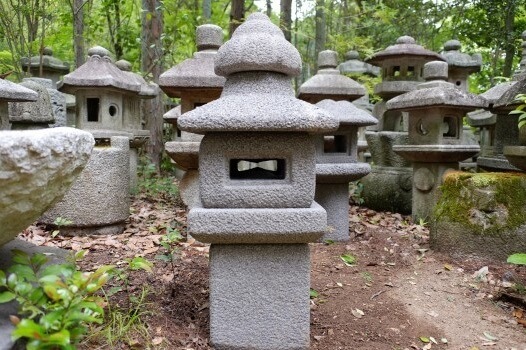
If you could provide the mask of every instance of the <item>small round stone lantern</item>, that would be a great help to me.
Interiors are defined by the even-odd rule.
[[[44,78],[52,80],[52,88],[56,88],[58,83],[63,75],[68,74],[70,70],[70,66],[69,63],[63,61],[53,56],[53,50],[49,47],[45,47],[42,52],[42,56],[38,55],[30,57],[23,57],[21,60],[21,65],[23,70],[30,73],[34,77]]]
[[[315,242],[322,236],[327,224],[326,211],[314,201],[315,187],[315,139],[310,135],[335,131],[340,123],[336,118],[319,108],[295,98],[290,79],[301,72],[301,59],[299,53],[284,37],[283,33],[263,13],[253,13],[234,33],[231,39],[220,48],[215,59],[215,73],[227,77],[221,97],[181,116],[178,120],[178,126],[182,131],[204,134],[199,152],[199,170],[200,204],[191,208],[188,215],[189,233],[199,241],[210,243],[210,342],[215,349],[308,349],[310,336],[309,285],[310,260],[308,242]]]
[[[481,97],[464,92],[456,88],[454,84],[447,82],[448,65],[444,62],[437,61],[424,64],[424,76],[427,81],[419,85],[417,89],[392,99],[387,104],[388,110],[401,110],[409,112],[409,145],[393,145],[393,150],[413,163],[413,170],[412,216],[416,220],[421,219],[428,220],[432,215],[434,207],[438,199],[438,188],[441,183],[444,173],[449,170],[458,170],[458,162],[474,155],[479,152],[479,145],[462,145],[463,118],[466,113],[486,106],[488,102]]]
[[[159,79],[159,85],[168,96],[181,99],[181,104],[165,114],[165,120],[174,126],[174,141],[165,143],[165,150],[179,168],[185,172],[181,180],[179,188],[182,200],[190,208],[198,202],[198,156],[201,136],[183,131],[177,128],[177,120],[180,114],[185,113],[216,99],[220,96],[225,81],[224,77],[214,74],[214,59],[219,48],[223,42],[223,31],[218,25],[206,24],[196,28],[196,41],[197,51],[192,58],[186,60],[163,73]]]
[[[402,36],[397,39],[396,43],[377,53],[364,61],[370,64],[381,67],[382,77],[382,82],[375,86],[374,92],[383,99],[376,103],[373,110],[373,114],[378,120],[377,131],[367,131],[365,135],[371,154],[373,166],[370,174],[361,180],[364,185],[362,195],[365,206],[377,210],[384,210],[406,214],[411,212],[411,183],[412,171],[410,167],[410,162],[393,151],[393,145],[402,145],[408,143],[408,118],[406,113],[399,110],[387,110],[386,103],[390,99],[407,92],[415,90],[420,83],[424,82],[423,73],[423,67],[426,62],[437,60],[444,61],[440,55],[417,44],[411,36]]]

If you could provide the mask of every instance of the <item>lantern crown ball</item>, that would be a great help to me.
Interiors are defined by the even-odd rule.
[[[198,51],[209,50],[217,50],[223,43],[223,33],[222,28],[216,25],[210,24],[203,24],[205,25],[198,26],[196,30],[196,44]]]
[[[319,69],[330,68],[336,68],[338,65],[338,56],[337,52],[330,50],[325,50],[318,53],[318,65]]]
[[[423,70],[423,76],[426,81],[439,80],[447,80],[448,76],[448,63],[440,61],[433,61],[425,64]]]
[[[215,74],[225,77],[238,72],[261,71],[281,73],[293,77],[299,75],[301,71],[301,58],[296,48],[284,38],[283,32],[263,13],[252,13],[243,24],[239,26],[233,34],[231,39],[221,46],[215,58]]]

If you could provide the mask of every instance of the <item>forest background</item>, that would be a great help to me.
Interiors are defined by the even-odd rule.
[[[12,72],[7,79],[18,81],[25,76],[19,63],[21,58],[41,55],[43,47],[52,47],[54,57],[70,62],[73,69],[85,63],[87,48],[97,45],[105,47],[113,53],[115,60],[126,59],[132,63],[134,71],[141,73],[148,81],[156,82],[163,71],[192,56],[195,49],[195,27],[202,24],[213,23],[223,28],[226,40],[249,13],[258,11],[267,13],[274,23],[280,25],[286,37],[300,52],[304,65],[302,75],[295,80],[296,87],[315,73],[317,52],[326,49],[336,50],[343,62],[345,52],[355,49],[365,58],[393,44],[402,35],[412,36],[420,45],[440,53],[445,42],[451,39],[461,40],[463,52],[482,54],[483,62],[481,72],[471,77],[470,86],[473,93],[483,92],[497,83],[510,79],[521,58],[521,33],[526,30],[526,0],[280,0],[139,0],[0,0],[0,74]],[[166,110],[166,95],[142,104],[142,113],[147,116],[147,127],[153,132],[149,150],[151,160],[160,168],[163,143],[162,136],[163,124],[162,115]],[[362,77],[360,81],[370,89],[378,80]]]

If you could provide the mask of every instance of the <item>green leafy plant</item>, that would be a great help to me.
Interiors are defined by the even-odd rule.
[[[507,258],[507,262],[512,264],[519,265],[526,265],[526,253],[517,253],[511,255]]]
[[[350,202],[357,205],[360,205],[364,203],[363,193],[363,189],[364,187],[362,183],[358,181],[354,181],[356,182],[350,182],[349,184]]]
[[[353,266],[355,265],[357,261],[356,257],[349,253],[348,253],[340,255],[340,259],[348,266]]]
[[[13,250],[13,265],[9,268],[7,273],[0,271],[0,286],[3,290],[0,294],[0,303],[16,300],[20,306],[19,313],[21,318],[14,316],[10,318],[16,326],[12,334],[12,340],[27,339],[27,349],[75,349],[75,345],[86,335],[88,324],[102,323],[104,313],[103,309],[104,299],[96,294],[110,278],[110,271],[115,267],[108,265],[102,266],[93,272],[85,272],[78,270],[74,262],[68,263],[45,265],[50,259],[43,254],[35,254],[30,256],[21,250]],[[75,256],[75,261],[84,256],[85,252],[80,250]]]
[[[70,225],[74,222],[72,221],[61,217],[57,217],[54,221],[53,224],[57,226],[57,229],[53,231],[52,231],[51,235],[53,238],[57,236],[59,234],[60,230],[61,227]]]
[[[173,263],[177,257],[177,254],[179,250],[177,243],[181,241],[183,238],[179,231],[175,228],[173,228],[169,225],[166,225],[166,234],[162,236],[161,241],[160,239],[160,244],[163,248],[165,252],[163,254],[159,254],[154,257],[157,259],[166,262]]]
[[[147,163],[139,166],[138,177],[138,186],[137,190],[149,196],[156,197],[162,197],[166,199],[174,199],[178,197],[179,193],[178,187],[173,176],[162,176],[157,174],[154,163]]]
[[[518,102],[521,104],[520,105],[516,107],[517,108],[509,112],[510,115],[518,115],[518,127],[519,129],[526,125],[526,94],[518,94],[513,101],[514,102]]]
[[[143,270],[151,273],[152,269],[153,263],[143,257],[138,256],[131,259],[127,259],[127,264],[125,268],[116,268],[112,270],[112,274],[113,273],[117,282],[121,282],[122,284],[110,288],[106,294],[107,297],[111,296],[121,291],[125,291],[131,301],[135,297],[130,293],[130,289],[129,276],[131,271]]]

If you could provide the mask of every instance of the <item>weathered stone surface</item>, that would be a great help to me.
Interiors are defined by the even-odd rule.
[[[189,214],[189,231],[192,236],[200,241],[208,243],[233,244],[247,244],[278,243],[283,244],[312,242],[318,240],[326,229],[327,225],[327,216],[325,210],[318,204],[314,202],[309,208],[256,208],[252,209],[242,208],[209,209],[197,206],[192,208]]]
[[[357,180],[368,174],[371,170],[371,166],[366,163],[361,163],[355,162],[353,163],[320,163],[316,164],[316,179],[317,185],[321,183],[346,183]]]
[[[342,74],[364,74],[372,76],[380,76],[380,68],[369,64],[364,62],[360,60],[360,54],[354,50],[346,52],[345,57],[346,61],[339,64],[338,68]]]
[[[417,44],[413,37],[407,36],[402,36],[397,39],[396,44],[387,47],[386,49],[376,53],[365,61],[376,66],[382,66],[385,60],[396,58],[401,59],[411,57],[424,59],[424,61],[428,61],[439,60],[444,61],[444,58],[435,52],[428,50]]]
[[[33,102],[11,102],[9,105],[9,121],[13,124],[12,129],[23,129],[32,128],[32,126],[36,126],[39,128],[48,127],[50,123],[54,123],[54,119],[49,92],[46,87],[36,82],[27,80],[20,83],[20,85],[32,90],[38,94],[38,99]]]
[[[114,234],[121,233],[124,227],[124,221],[128,218],[130,205],[129,190],[130,183],[129,174],[129,137],[113,136],[111,140],[111,145],[98,146],[93,149],[93,153],[86,167],[64,198],[42,216],[40,222],[50,225],[59,217],[72,221],[72,224],[61,227],[61,233],[68,234]]]
[[[22,85],[13,83],[9,81],[4,79],[0,79],[0,101],[5,102],[19,102],[36,101],[38,98],[38,93]]]
[[[349,186],[348,181],[339,183],[334,182],[328,183],[321,183],[318,181],[316,186],[315,201],[321,205],[327,212],[327,227],[321,240],[322,241],[330,240],[336,242],[342,242],[347,241],[351,238],[349,232]]]
[[[149,99],[157,97],[159,93],[159,88],[157,84],[153,83],[147,83],[143,77],[139,74],[132,72],[132,67],[131,63],[125,60],[120,60],[116,62],[115,61],[115,65],[128,76],[131,81],[136,81],[140,85],[139,98]]]
[[[20,131],[0,131],[0,187],[1,191],[0,200],[0,224],[2,231],[0,238],[0,244],[5,243],[15,237],[19,232],[30,224],[56,201],[62,197],[79,174],[89,159],[94,143],[93,137],[87,132],[69,128],[53,128],[28,132]]]
[[[504,260],[513,253],[526,251],[526,218],[524,214],[526,207],[526,176],[518,173],[451,173],[446,176],[440,190],[441,194],[435,209],[435,219],[431,224],[431,244],[434,249],[445,252],[459,258],[474,255],[480,257]]]
[[[207,170],[200,173],[200,184],[201,200],[205,208],[309,208],[314,197],[315,183],[315,152],[313,140],[309,135],[301,133],[214,133],[207,134],[201,143],[199,162],[199,168]],[[228,161],[232,159],[284,159],[287,170],[284,179],[232,179],[230,174],[232,170]]]
[[[309,350],[309,341],[310,311],[309,313],[310,263],[309,248],[307,244],[273,245],[275,244],[257,245],[212,245],[210,251],[210,336],[213,348],[219,350]]]
[[[66,111],[67,107],[65,94],[61,93],[56,89],[56,85],[51,79],[30,77],[32,78],[25,78],[22,80],[27,81],[25,80],[33,81],[42,85],[46,88],[49,94],[52,109],[52,113],[54,118],[54,124],[50,125],[52,127],[68,126],[67,123]]]

